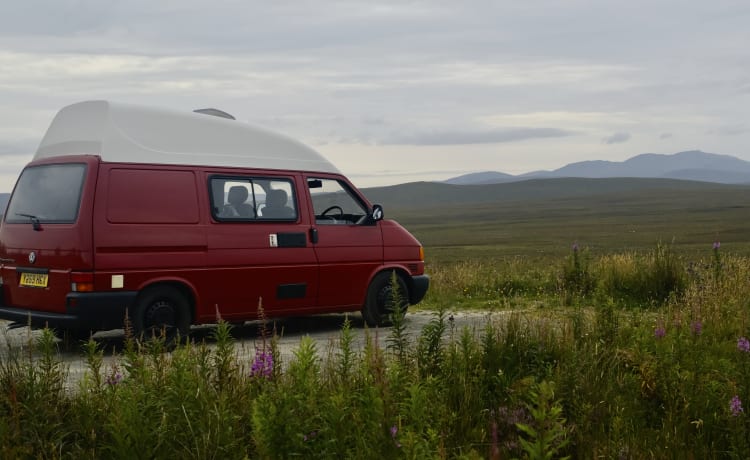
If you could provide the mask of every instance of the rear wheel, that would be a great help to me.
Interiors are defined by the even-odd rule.
[[[369,287],[365,303],[362,310],[362,315],[366,323],[371,327],[381,326],[389,323],[391,314],[395,309],[397,305],[404,312],[408,306],[408,289],[406,283],[400,276],[396,275],[395,277],[398,294],[394,294],[394,285],[392,282],[392,272],[388,271],[379,273],[374,277]]]
[[[190,320],[189,302],[183,293],[171,286],[160,286],[147,289],[138,298],[133,319],[133,326],[136,337],[147,340],[163,336],[168,345],[173,343],[178,336],[186,337],[189,332]]]

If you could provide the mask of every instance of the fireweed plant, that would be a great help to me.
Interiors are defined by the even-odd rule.
[[[711,259],[686,261],[664,247],[650,254],[590,257],[588,272],[596,287],[569,306],[559,297],[560,264],[534,268],[555,287],[528,295],[525,309],[503,302],[504,290],[472,291],[473,299],[491,304],[480,327],[456,326],[465,286],[485,278],[481,264],[463,264],[453,291],[438,285],[427,303],[440,308],[421,332],[408,329],[409,314],[392,318],[393,327],[357,331],[347,317],[340,331],[326,344],[303,337],[292,354],[279,354],[277,332],[262,319],[254,348],[245,354],[232,337],[232,328],[220,319],[211,336],[201,342],[185,341],[169,348],[163,337],[139,342],[127,329],[122,350],[106,352],[93,338],[81,345],[86,374],[73,384],[58,350],[60,343],[49,329],[28,337],[24,346],[8,345],[0,351],[0,458],[336,458],[465,458],[746,458],[750,443],[750,320],[750,259],[722,252],[722,275],[716,283]],[[457,303],[435,301],[436,291]]]

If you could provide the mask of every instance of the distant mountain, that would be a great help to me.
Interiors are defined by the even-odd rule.
[[[478,173],[472,173],[452,178],[443,182],[450,184],[457,185],[492,183],[502,183],[517,180],[515,176],[509,174],[497,172],[480,172]]]
[[[726,193],[750,191],[750,186],[709,183],[709,182],[651,178],[552,178],[542,179],[518,180],[514,182],[497,184],[458,185],[433,182],[419,182],[402,184],[393,186],[368,188],[362,190],[370,202],[383,205],[387,215],[389,209],[395,210],[412,209],[441,209],[443,213],[454,213],[446,209],[482,207],[502,203],[525,203],[533,201],[546,201],[572,199],[582,199],[588,197],[609,197],[616,202],[622,194],[636,193],[653,198],[670,195],[685,196],[718,190]]]
[[[514,181],[541,178],[557,178],[568,177],[591,178],[629,177],[640,178],[662,178],[733,184],[750,183],[750,163],[732,156],[715,154],[698,151],[687,151],[670,155],[656,154],[644,154],[633,157],[623,162],[617,162],[597,160],[572,163],[552,171],[537,171],[516,176],[493,172],[474,173],[449,179],[444,182],[449,183],[474,184],[502,183]],[[472,176],[478,180],[471,182]]]

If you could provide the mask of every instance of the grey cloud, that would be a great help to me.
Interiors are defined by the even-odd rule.
[[[378,116],[366,115],[361,118],[362,124],[367,125],[371,125],[382,126],[387,124],[387,123],[384,117]]]
[[[54,1],[34,0],[27,0],[22,2],[13,2],[3,6],[3,14],[0,20],[0,36],[17,35],[45,35],[49,36],[74,34],[99,29],[110,22],[116,9],[115,5],[105,1],[93,0],[58,0]]]
[[[450,169],[437,169],[435,170],[429,170],[414,172],[409,172],[409,176],[415,177],[428,176],[453,176],[471,172],[469,171]],[[383,177],[395,177],[404,176],[405,172],[402,170],[371,170],[364,173],[354,173],[347,175],[352,178],[360,178],[376,176]]]
[[[750,132],[750,128],[745,125],[728,125],[717,128],[708,132],[712,134],[717,134],[723,136],[733,136],[742,135]]]
[[[250,121],[261,126],[273,127],[277,129],[281,128],[283,129],[296,128],[302,126],[310,126],[317,129],[321,126],[327,126],[331,125],[335,126],[340,125],[343,121],[342,117],[322,114],[311,114],[307,115],[303,114],[292,114],[281,115],[270,117],[254,116]]]
[[[29,157],[35,152],[38,145],[39,140],[32,140],[6,141],[0,140],[0,157],[23,156],[28,155]]]
[[[32,158],[32,154],[20,154],[17,152],[8,152],[6,149],[8,144],[0,144],[0,193],[10,192],[19,174],[23,168]]]
[[[559,2],[547,0],[528,5],[518,2],[465,1],[459,2],[347,1],[271,2],[250,0],[243,2],[217,0],[209,4],[203,1],[157,2],[142,0],[119,2],[88,0],[27,0],[5,4],[0,21],[0,36],[21,36],[20,46],[34,46],[32,36],[58,36],[61,40],[45,45],[59,48],[73,42],[88,49],[119,49],[123,44],[134,50],[139,43],[149,53],[172,52],[178,54],[207,50],[224,54],[245,51],[334,50],[350,50],[354,56],[362,45],[374,56],[401,54],[448,56],[472,59],[505,56],[509,54],[586,58],[617,53],[641,56],[645,53],[657,53],[665,46],[684,48],[703,43],[721,31],[722,21],[702,21],[705,11],[743,25],[742,15],[728,7],[719,12],[714,4],[696,2],[682,6],[677,13],[672,6],[637,0],[630,1],[633,7],[612,13],[611,9],[590,1]],[[685,35],[683,31],[696,25],[701,27],[702,34]],[[606,17],[607,40],[600,39],[604,28],[601,17]],[[661,47],[637,45],[652,43],[657,37]],[[648,8],[650,14],[644,15],[638,4]]]
[[[81,99],[104,98],[187,110],[202,106],[216,106],[238,117],[322,146],[331,143],[442,145],[482,144],[572,136],[574,131],[612,134],[614,125],[633,128],[601,140],[606,143],[629,142],[628,146],[649,151],[645,143],[712,130],[709,143],[722,142],[721,149],[740,151],[746,143],[737,121],[747,120],[750,82],[747,78],[748,9],[743,1],[693,2],[631,0],[625,8],[591,0],[515,2],[425,0],[325,0],[291,1],[183,0],[176,2],[89,0],[24,0],[5,4],[0,19],[0,100],[18,107],[0,122],[7,128],[0,141],[42,134],[58,107]],[[484,129],[487,125],[466,126],[464,120],[555,112],[598,112],[628,119],[622,123],[604,120],[578,125],[576,121],[532,121],[512,117],[518,128]],[[39,138],[27,145],[0,146],[0,166],[15,152],[34,152]],[[560,155],[574,155],[581,150],[573,136],[559,142]],[[654,123],[626,124],[643,114],[656,117]],[[548,159],[548,143],[540,141],[537,156]]]
[[[441,27],[439,19],[448,15],[437,5],[403,4],[399,2],[346,2],[321,0],[312,2],[216,1],[209,4],[199,0],[186,0],[178,3],[137,0],[126,2],[114,2],[90,0],[30,0],[8,4],[0,18],[0,37],[23,37],[22,50],[37,46],[32,37],[55,37],[60,39],[47,45],[62,50],[75,46],[91,50],[121,49],[122,45],[132,49],[140,47],[145,54],[194,53],[200,50],[231,54],[243,51],[268,51],[278,53],[285,51],[348,47],[359,44],[373,45],[384,40],[396,40],[400,37],[437,34]]]
[[[624,143],[630,140],[631,136],[629,133],[623,132],[619,132],[607,137],[602,139],[602,143],[609,144],[615,144]]]
[[[660,141],[661,140],[669,139],[673,137],[673,134],[671,133],[662,133],[659,137]]]
[[[389,138],[382,139],[379,143],[387,145],[425,145],[429,146],[448,145],[487,144],[513,142],[534,139],[564,137],[573,135],[573,132],[554,128],[522,128],[486,130],[467,130],[463,131],[453,130],[436,131],[421,133],[395,135]]]

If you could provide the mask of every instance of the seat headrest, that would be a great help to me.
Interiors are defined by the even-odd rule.
[[[233,186],[229,189],[228,198],[228,202],[234,205],[237,205],[245,203],[249,195],[247,188],[243,186]]]
[[[269,190],[267,197],[266,202],[268,206],[278,207],[285,206],[287,202],[287,194],[284,190],[278,189]]]

